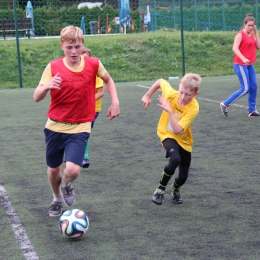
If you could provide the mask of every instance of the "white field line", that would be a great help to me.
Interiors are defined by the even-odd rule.
[[[33,247],[27,234],[16,212],[12,206],[4,186],[0,185],[0,202],[2,206],[5,210],[7,217],[8,217],[18,243],[19,244],[22,251],[26,260],[39,260],[39,258]]]
[[[196,97],[196,99],[202,100],[210,102],[217,103],[219,104],[221,101],[213,100],[201,97]],[[246,108],[248,107],[241,105],[233,104],[230,106],[234,106],[242,108]],[[139,87],[148,89],[151,87],[140,85],[136,85]],[[161,91],[160,88],[159,91]]]

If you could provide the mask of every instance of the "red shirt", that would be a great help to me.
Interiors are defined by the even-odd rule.
[[[237,33],[241,33],[242,36],[242,40],[238,48],[243,55],[249,60],[250,60],[250,64],[246,64],[248,65],[252,65],[251,64],[256,62],[256,41],[254,36],[251,32],[249,37],[243,30],[242,30]],[[238,56],[234,54],[234,63],[240,65],[245,65],[245,64]]]
[[[50,61],[52,74],[53,76],[59,73],[59,75],[62,79],[62,82],[60,86],[60,90],[50,90],[51,98],[51,104],[47,115],[49,117],[62,122],[77,123],[81,123],[90,122],[94,121],[95,113],[95,102],[96,76],[98,72],[99,60],[95,58],[84,56],[85,62],[84,69],[80,72],[73,72],[66,67],[63,62],[63,57],[51,62]]]

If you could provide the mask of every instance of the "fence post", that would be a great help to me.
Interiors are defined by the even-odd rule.
[[[180,4],[180,8],[181,24],[181,41],[182,57],[182,71],[184,77],[185,74],[185,59],[184,55],[185,57],[184,44],[183,28],[183,11],[182,0],[179,0]]]
[[[16,4],[16,0],[13,0],[14,19],[15,25],[16,42],[17,50],[18,67],[19,76],[20,88],[22,88],[22,76],[21,69],[20,54],[19,39],[18,30],[17,19]]]

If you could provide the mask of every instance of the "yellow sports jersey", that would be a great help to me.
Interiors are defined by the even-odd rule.
[[[184,149],[189,152],[193,151],[192,150],[193,144],[193,139],[192,134],[191,125],[197,115],[199,111],[199,105],[196,99],[194,97],[188,105],[182,106],[178,105],[179,92],[172,88],[170,84],[166,80],[162,80],[160,84],[161,89],[163,95],[165,99],[170,101],[170,105],[175,118],[178,120],[178,124],[185,130],[178,134],[174,133],[171,126],[168,114],[164,109],[163,111],[158,124],[157,133],[161,141],[161,142],[167,138],[171,138],[177,141],[178,144]]]
[[[96,105],[95,110],[96,112],[100,112],[102,108],[102,98],[101,98],[97,100],[96,99],[95,107]],[[98,88],[104,87],[103,86],[103,81],[100,77],[96,77],[96,93],[98,92]]]
[[[56,132],[72,134],[77,133],[83,132],[87,132],[90,133],[91,131],[91,122],[88,122],[80,124],[73,124],[73,125],[55,122],[49,119],[48,119],[45,126],[48,129]],[[50,64],[48,64],[45,69],[43,73],[39,84],[44,85],[48,83],[52,78],[52,73]],[[81,56],[81,61],[80,65],[76,68],[70,67],[66,62],[64,57],[63,61],[66,67],[70,70],[74,72],[79,72],[83,70],[85,63],[84,56]],[[106,70],[101,62],[99,62],[99,66],[97,76],[102,77],[106,72]]]

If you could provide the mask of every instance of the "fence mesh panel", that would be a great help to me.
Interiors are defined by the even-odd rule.
[[[124,27],[119,21],[121,7],[124,0],[106,0],[98,2],[83,2],[75,0],[68,1],[58,0],[34,0],[30,1],[20,0],[0,0],[0,40],[6,41],[11,39],[15,44],[16,32],[19,40],[22,76],[26,86],[36,86],[44,67],[43,62],[59,57],[62,53],[58,50],[60,29],[68,25],[80,26],[86,36],[103,36],[99,39],[108,52],[111,44],[120,44],[116,37],[112,43],[108,35],[119,34],[124,34]],[[142,68],[147,66],[149,53],[141,53],[142,49],[135,45],[135,39],[143,33],[151,35],[143,43],[153,45],[152,38],[152,33],[160,31],[172,33],[181,32],[181,16],[183,20],[183,27],[184,35],[194,32],[234,32],[242,28],[244,16],[250,12],[256,19],[256,23],[258,27],[259,9],[260,11],[258,0],[182,0],[182,16],[181,14],[180,1],[172,0],[129,0],[131,18],[126,27],[126,35],[133,38],[133,45],[124,47],[131,48],[136,65],[130,65],[124,60],[132,58],[126,55],[123,48],[120,55],[120,46],[117,53],[111,53],[110,60],[101,60],[109,71],[114,65],[113,60],[122,59],[121,65],[118,69],[119,73],[112,75],[116,81],[143,80],[153,80],[163,75],[157,75],[156,71],[150,74],[150,77],[142,75]],[[172,50],[176,53],[171,57],[163,57],[164,54],[160,53],[154,58],[159,60],[164,59],[172,64],[175,74],[182,75],[181,64],[182,49],[186,57],[187,48],[176,48],[172,42]],[[9,84],[8,87],[17,87],[19,80],[19,75],[17,71],[17,78],[8,78],[9,68],[5,67],[2,59],[3,71],[0,76],[0,84]],[[48,51],[44,49],[42,53],[33,54],[33,48],[38,45],[37,41],[46,42]],[[29,71],[34,61],[39,63],[39,75],[30,75]],[[0,48],[0,55],[3,59],[5,55],[4,47]],[[181,37],[180,33],[176,35],[175,41],[180,43]],[[93,42],[92,46],[95,56],[99,56]],[[139,66],[140,74],[135,71],[131,66]],[[13,51],[14,59],[19,59],[15,49],[16,44]],[[12,70],[17,68],[19,63],[14,61]],[[185,66],[189,66],[189,59],[185,59]],[[212,71],[208,76],[219,74]],[[17,22],[17,31],[15,31],[15,18]]]

